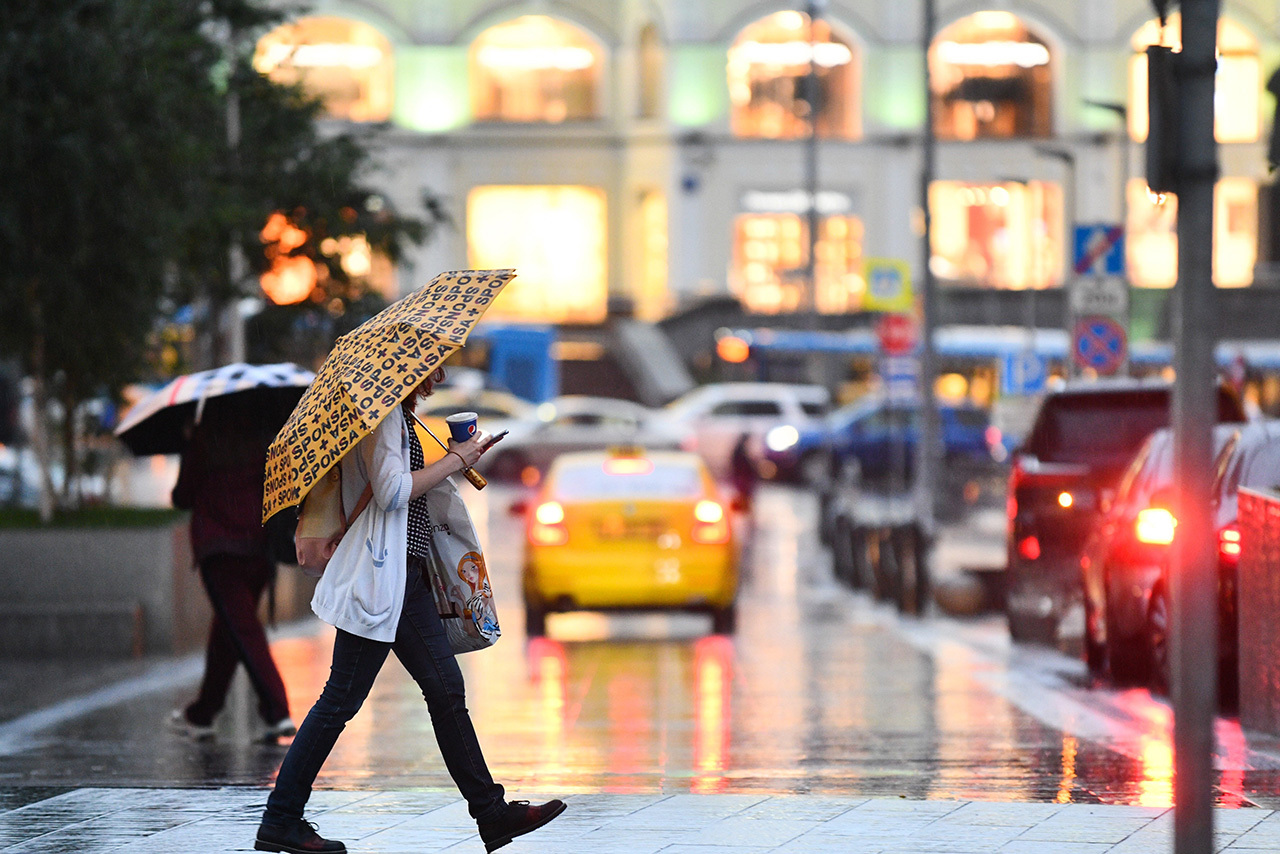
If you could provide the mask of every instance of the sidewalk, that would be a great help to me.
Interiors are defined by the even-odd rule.
[[[513,841],[503,854],[880,854],[955,852],[959,854],[1149,854],[1172,850],[1172,810],[1156,808],[1076,804],[980,802],[752,795],[642,795],[582,794],[565,797],[569,810],[547,827]],[[7,852],[74,852],[88,854],[126,849],[132,854],[207,853],[250,851],[267,791],[249,788],[205,789],[78,789],[0,813],[0,850]],[[443,851],[480,853],[484,850],[463,802],[452,792],[316,791],[307,814],[327,837],[343,840],[353,852],[396,854]],[[1274,851],[1280,848],[1280,813],[1260,809],[1215,810],[1218,851]]]

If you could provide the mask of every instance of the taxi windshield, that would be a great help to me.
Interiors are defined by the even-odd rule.
[[[648,469],[637,469],[632,473],[615,474],[608,471],[600,464],[575,465],[562,469],[556,478],[555,493],[562,499],[577,500],[652,497],[698,497],[702,491],[702,484],[697,470],[686,465],[663,464],[659,462]]]

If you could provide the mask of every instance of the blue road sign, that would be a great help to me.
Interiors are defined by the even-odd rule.
[[[1074,270],[1077,275],[1123,275],[1125,271],[1124,244],[1124,230],[1122,226],[1114,224],[1077,225],[1074,234]]]
[[[1002,394],[1019,395],[1035,394],[1044,390],[1048,375],[1048,359],[1030,350],[1013,351],[1003,354],[1000,377],[1000,389]]]
[[[1085,317],[1076,323],[1073,331],[1072,354],[1079,365],[1091,368],[1104,375],[1115,373],[1127,358],[1127,335],[1119,322],[1110,317]]]

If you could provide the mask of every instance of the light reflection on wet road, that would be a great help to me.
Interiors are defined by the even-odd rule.
[[[494,775],[513,792],[803,792],[906,797],[1169,805],[1172,769],[1169,707],[1143,691],[1097,691],[1084,688],[1082,666],[1054,652],[1010,647],[1001,618],[907,620],[835,585],[813,531],[814,509],[807,495],[776,489],[763,490],[757,509],[759,530],[747,557],[736,637],[708,636],[708,618],[688,615],[606,616],[595,614],[552,615],[546,639],[526,641],[521,620],[517,526],[502,512],[510,495],[495,487],[468,495],[486,537],[505,638],[493,649],[463,657],[471,709]],[[157,692],[50,730],[36,747],[0,756],[0,786],[268,784],[284,749],[248,743],[252,704],[241,698],[222,723],[222,736],[215,744],[190,744],[163,730],[162,719],[191,689]],[[385,789],[418,787],[450,789],[419,693],[398,663],[388,663],[363,711],[351,722],[317,783],[320,787]],[[1237,724],[1219,724],[1221,805],[1275,804],[1280,754],[1269,744],[1248,744]],[[321,628],[274,644],[298,719],[317,696],[327,674],[331,630]]]

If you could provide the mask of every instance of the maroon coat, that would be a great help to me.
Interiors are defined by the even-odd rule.
[[[262,556],[267,554],[266,536],[261,520],[267,440],[241,418],[206,412],[206,417],[194,429],[187,448],[182,457],[178,479],[172,493],[174,507],[191,510],[191,540],[195,558],[199,562],[214,554]]]

